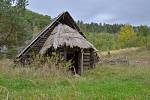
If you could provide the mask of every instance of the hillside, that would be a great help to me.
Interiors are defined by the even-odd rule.
[[[4,47],[8,48],[7,49],[5,53],[7,58],[14,58],[17,53],[17,51],[31,40],[31,38],[38,34],[40,31],[52,21],[51,17],[47,15],[43,15],[32,11],[26,8],[28,4],[27,0],[2,0],[0,3],[1,8],[0,11],[0,57],[1,59],[1,51],[5,50],[1,50]],[[119,49],[134,47],[139,47],[146,46],[148,49],[150,46],[150,30],[149,26],[145,25],[136,26],[127,24],[109,24],[98,22],[100,23],[96,23],[90,22],[92,23],[88,23],[81,21],[77,21],[76,19],[77,24],[85,35],[88,40],[99,50],[104,51]],[[69,14],[72,15],[74,19],[74,14]],[[57,17],[57,15],[54,16]]]
[[[20,99],[31,100],[39,99],[70,100],[93,100],[97,99],[108,100],[121,100],[119,99],[126,100],[146,100],[150,99],[150,63],[150,51],[147,50],[143,48],[138,48],[140,49],[131,49],[120,51],[116,53],[112,53],[111,56],[117,57],[118,56],[126,56],[129,58],[130,62],[135,62],[128,65],[107,65],[105,64],[101,65],[97,65],[96,69],[91,70],[84,73],[81,77],[79,76],[71,76],[67,74],[55,72],[51,73],[50,69],[46,68],[43,68],[39,73],[39,70],[35,70],[34,68],[13,68],[12,66],[13,64],[11,60],[5,59],[1,60],[0,63],[0,98],[5,99]],[[104,55],[103,57],[104,57],[108,55]]]

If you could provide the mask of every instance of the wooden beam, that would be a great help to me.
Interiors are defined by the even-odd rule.
[[[83,56],[84,52],[82,48],[81,51],[81,76],[83,72]]]
[[[64,59],[67,60],[67,49],[68,48],[64,47]]]

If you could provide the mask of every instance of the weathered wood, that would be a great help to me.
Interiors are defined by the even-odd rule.
[[[81,51],[81,62],[80,60],[81,64],[81,72],[82,74],[84,69],[83,68],[83,62],[84,64],[83,60],[83,56],[84,52],[82,48]]]
[[[67,48],[64,48],[64,59],[67,60]]]
[[[83,62],[84,65],[90,65],[90,62]]]
[[[129,61],[127,57],[111,57],[113,58],[108,58],[103,60],[102,63],[111,64],[111,65],[120,64],[129,64]]]
[[[86,62],[90,62],[90,59],[85,59],[84,57],[83,61]]]
[[[90,56],[84,56],[84,59],[90,59]]]
[[[90,55],[90,53],[84,53],[85,57],[86,56]]]

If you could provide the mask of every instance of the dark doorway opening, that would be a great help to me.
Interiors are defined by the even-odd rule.
[[[75,74],[75,73],[79,74],[79,51],[75,50],[76,51],[72,50],[68,50],[70,51],[67,51],[66,59],[67,61],[71,60],[72,66],[71,64],[71,68],[70,68],[73,73]]]

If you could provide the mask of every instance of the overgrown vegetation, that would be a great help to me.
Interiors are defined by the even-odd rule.
[[[94,44],[94,47],[95,45],[97,49],[103,51],[111,50],[119,48],[118,47],[117,42],[116,38],[117,39],[116,35],[107,33],[87,33],[86,36],[89,41],[93,44]]]
[[[129,57],[131,64],[129,65],[97,65],[96,69],[85,72],[82,76],[73,76],[68,73],[63,73],[63,71],[55,70],[56,66],[58,65],[54,65],[53,70],[48,67],[44,66],[43,67],[38,69],[35,67],[16,67],[14,68],[12,67],[13,63],[11,60],[7,60],[5,59],[1,61],[0,62],[0,98],[5,99],[16,99],[14,100],[21,99],[34,100],[41,99],[68,100],[72,99],[79,100],[86,100],[84,99],[91,100],[99,99],[106,100],[111,100],[113,99],[118,100],[122,99],[123,100],[130,100],[128,99],[137,100],[149,100],[150,98],[150,87],[149,82],[150,72],[149,74],[150,68],[149,64],[150,56],[150,51],[149,51],[145,49],[138,49],[133,52],[129,50],[124,52],[120,52],[116,54],[111,54],[114,56],[119,56],[117,55],[123,56],[125,55]],[[136,62],[140,61],[141,65]],[[147,61],[149,63],[144,63]]]

